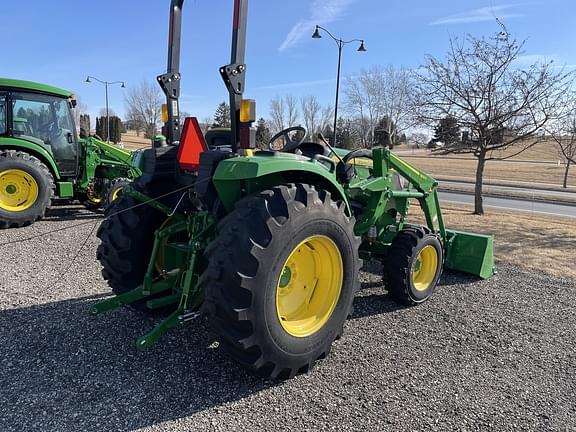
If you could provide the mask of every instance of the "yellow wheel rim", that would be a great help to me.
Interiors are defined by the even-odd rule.
[[[37,200],[39,192],[38,182],[28,173],[22,170],[16,169],[11,169],[0,172],[0,208],[7,211],[14,212],[19,212],[24,211],[32,207]]]
[[[123,188],[121,187],[117,187],[112,193],[112,194],[111,198],[112,202],[117,200],[121,194]]]
[[[318,235],[307,238],[295,247],[284,264],[282,272],[278,280],[276,292],[276,308],[279,321],[286,332],[295,337],[306,337],[312,335],[321,329],[330,318],[339,300],[343,281],[343,264],[340,252],[336,244],[330,238]]]
[[[98,204],[102,203],[103,199],[92,194],[94,193],[88,193],[86,194],[87,198],[90,202],[94,204]]]
[[[418,291],[424,291],[429,288],[435,277],[438,267],[438,254],[435,248],[430,245],[428,245],[422,248],[412,265],[411,275],[414,288]]]

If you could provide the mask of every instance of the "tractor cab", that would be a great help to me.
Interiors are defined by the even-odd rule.
[[[77,174],[79,152],[74,121],[71,110],[73,106],[70,92],[52,87],[35,83],[23,81],[0,79],[0,136],[41,147],[55,160],[62,177],[72,177]]]

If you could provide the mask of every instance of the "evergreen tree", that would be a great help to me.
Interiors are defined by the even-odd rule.
[[[117,143],[121,142],[122,138],[122,133],[125,128],[123,127],[122,122],[120,118],[116,116],[109,117],[110,125],[109,129],[107,126],[107,117],[96,117],[96,133],[102,140]],[[110,134],[108,137],[108,130]]]
[[[114,144],[118,144],[122,139],[122,132],[123,128],[121,119],[119,117],[115,116],[114,117],[110,117],[110,141],[116,143]]]
[[[441,142],[447,145],[453,145],[459,142],[461,133],[460,132],[460,128],[456,118],[452,116],[447,116],[439,120],[438,124],[434,130],[434,135],[433,142]]]
[[[214,121],[212,127],[228,128],[231,127],[230,116],[230,108],[228,104],[222,101],[218,106],[214,115]]]
[[[257,123],[256,134],[256,144],[257,148],[263,149],[267,149],[270,140],[272,136],[269,128],[265,119],[264,118],[260,118]]]
[[[102,138],[103,134],[102,133],[102,123],[100,117],[97,117],[96,120],[96,135],[101,138]]]
[[[352,129],[351,120],[340,117],[337,121],[336,138],[336,146],[349,149],[354,149],[354,143],[352,137]]]

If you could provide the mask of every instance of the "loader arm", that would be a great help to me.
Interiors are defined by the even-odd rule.
[[[428,227],[435,232],[439,232],[443,240],[447,240],[446,232],[437,191],[438,183],[435,179],[404,161],[388,150],[385,154],[388,160],[389,166],[410,182],[410,184],[423,195],[417,198],[424,213]],[[399,193],[392,191],[393,196]]]

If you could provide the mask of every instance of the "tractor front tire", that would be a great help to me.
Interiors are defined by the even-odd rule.
[[[110,186],[107,193],[106,201],[106,205],[107,209],[110,206],[122,196],[122,192],[123,188],[130,184],[132,180],[125,178],[117,178],[111,182]]]
[[[419,304],[427,300],[433,293],[441,275],[443,266],[443,247],[437,236],[424,229],[409,228],[399,232],[392,242],[387,254],[387,258],[384,264],[384,283],[392,299],[401,304],[407,306]]]
[[[344,203],[333,200],[329,192],[302,184],[280,186],[248,197],[238,202],[235,209],[218,224],[218,237],[206,249],[208,267],[198,282],[206,294],[205,309],[221,350],[249,370],[265,378],[287,379],[310,370],[317,360],[327,356],[335,339],[342,335],[344,322],[351,312],[352,302],[358,285],[357,278],[361,265],[358,253],[360,239],[353,234],[354,220],[346,215]]]
[[[154,241],[154,234],[167,217],[163,214],[128,195],[122,195],[114,204],[109,215],[102,223],[96,235],[102,241],[97,250],[97,258],[100,262],[102,267],[102,276],[108,283],[114,293],[118,295],[131,291],[142,284],[150,258]],[[146,307],[145,300],[130,305],[135,309],[141,312],[153,314],[151,310]]]
[[[54,196],[55,185],[53,177],[46,165],[37,158],[24,152],[12,150],[0,151],[0,228],[16,228],[31,224],[43,218]]]

